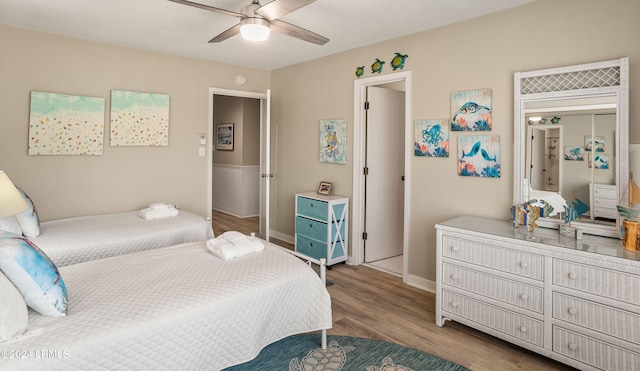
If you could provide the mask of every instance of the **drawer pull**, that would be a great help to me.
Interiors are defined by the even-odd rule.
[[[456,246],[451,246],[451,251],[456,252],[458,251],[458,247]]]
[[[522,293],[521,295],[520,293],[520,298],[525,301],[529,300],[528,299],[528,295],[524,293]]]
[[[312,228],[314,226],[311,224],[309,224],[309,228]]]
[[[525,261],[519,263],[519,264],[521,268],[527,268],[529,264],[527,263],[529,262],[523,262]]]
[[[458,280],[458,278],[459,278],[457,274],[452,274],[451,277],[452,280]]]
[[[310,207],[314,207],[314,204],[312,203],[310,203]]]
[[[575,273],[571,272],[569,273],[568,274],[568,278],[573,280],[574,279],[578,278],[577,277],[577,275]]]
[[[574,343],[569,343],[568,346],[569,349],[573,351],[577,350],[578,346],[578,344]]]
[[[568,308],[568,313],[572,315],[578,314],[577,313],[577,309],[572,307],[570,308]]]
[[[525,326],[521,326],[520,329],[520,330],[522,333],[526,333],[528,330],[529,329]]]
[[[450,305],[452,308],[457,308],[459,304],[457,303],[459,302],[451,302]]]

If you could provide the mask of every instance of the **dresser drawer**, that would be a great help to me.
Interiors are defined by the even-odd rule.
[[[614,219],[617,217],[618,213],[616,208],[614,207],[607,207],[597,206],[597,204],[594,208],[594,215],[597,217],[602,217]]]
[[[297,196],[297,207],[296,212],[300,215],[306,216],[306,217],[318,219],[326,221],[328,216],[328,203],[324,201],[312,199],[300,196]]]
[[[334,244],[330,244],[297,234],[296,237],[296,242],[295,249],[296,251],[313,258],[318,259],[324,258],[328,260],[335,259],[346,260],[346,251],[343,242],[340,240]],[[326,256],[331,253],[331,257]]]
[[[445,289],[443,291],[442,310],[465,318],[495,330],[538,346],[543,346],[543,322],[511,311],[451,292]]]
[[[558,259],[553,259],[553,284],[589,293],[638,305],[640,304],[640,276],[627,273]]]
[[[617,191],[615,186],[607,185],[600,185],[596,184],[594,187],[594,197],[597,198],[606,198],[616,200],[617,198]]]
[[[443,275],[442,279],[445,284],[472,292],[497,300],[540,313],[543,313],[543,291],[542,287],[537,287],[521,283],[515,281],[476,271],[444,262],[443,267]]]
[[[331,241],[327,241],[329,224],[298,216],[296,219],[296,234],[301,234],[323,242],[333,242]],[[331,236],[336,236],[338,227],[337,227],[336,223],[331,223],[330,226],[332,228],[331,232]],[[340,236],[345,237],[345,223],[340,223]]]
[[[640,354],[631,351],[587,336],[570,331],[558,326],[553,326],[553,351],[563,355],[604,370],[625,370],[634,371],[640,369]]]
[[[630,312],[559,293],[553,293],[553,317],[557,319],[607,334],[628,341],[633,342],[640,345],[640,315]]]
[[[497,246],[479,242],[467,240],[450,236],[443,236],[443,245],[442,254],[446,257],[463,261],[506,272],[542,281],[544,277],[544,258],[542,255],[532,254],[504,247]]]

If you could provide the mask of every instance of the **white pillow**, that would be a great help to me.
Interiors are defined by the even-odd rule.
[[[18,214],[15,216],[21,228],[23,235],[32,238],[39,236],[40,232],[40,223],[38,214],[34,204],[30,197],[19,187],[16,187],[23,197],[26,202],[29,206],[29,209],[22,213]]]
[[[27,305],[41,314],[48,316],[60,317],[65,316],[68,302],[67,290],[58,270],[48,257],[34,243],[22,236],[5,232],[0,232],[0,269],[13,283],[21,293]]]
[[[0,341],[6,341],[23,334],[27,327],[28,315],[27,307],[20,293],[7,277],[0,272],[0,303],[2,303],[0,306]]]
[[[17,234],[21,235],[22,234],[22,230],[15,216],[11,215],[12,216],[8,216],[0,218],[0,230]]]

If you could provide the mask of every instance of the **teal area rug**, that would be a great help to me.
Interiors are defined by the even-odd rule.
[[[225,371],[285,370],[294,371],[318,371],[327,370],[336,371],[340,370],[347,371],[353,370],[374,371],[419,371],[428,370],[457,371],[468,370],[467,368],[418,350],[387,342],[376,340],[343,336],[328,336],[328,345],[326,350],[321,350],[319,333],[309,335],[296,335],[288,337],[265,347],[255,359],[246,363],[225,369]]]

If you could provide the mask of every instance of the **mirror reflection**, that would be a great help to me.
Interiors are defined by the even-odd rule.
[[[542,196],[550,192],[557,193],[568,201],[578,199],[589,206],[589,211],[580,217],[578,221],[595,223],[615,226],[617,215],[616,206],[617,202],[615,145],[616,139],[616,105],[612,98],[602,97],[594,101],[592,98],[587,102],[579,100],[546,102],[543,104],[532,102],[525,103],[525,120],[527,124],[525,175],[530,185],[532,198]],[[564,220],[564,212],[551,217]]]

